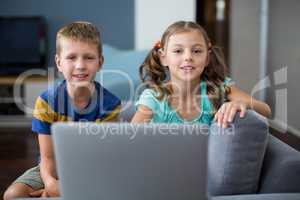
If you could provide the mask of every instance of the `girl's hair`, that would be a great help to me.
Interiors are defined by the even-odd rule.
[[[230,88],[224,85],[225,78],[228,73],[228,69],[225,63],[224,55],[222,51],[219,47],[212,45],[210,40],[205,30],[198,24],[194,22],[178,21],[169,26],[162,36],[161,40],[151,49],[140,68],[140,77],[147,87],[155,89],[159,94],[158,99],[162,99],[165,94],[172,94],[172,89],[165,84],[168,76],[167,73],[167,66],[163,66],[160,61],[159,52],[160,49],[165,47],[169,39],[172,35],[184,32],[188,32],[194,30],[199,31],[202,35],[204,39],[206,46],[210,52],[209,55],[209,64],[204,70],[199,78],[207,82],[207,92],[209,97],[213,103],[214,109],[217,109],[225,100],[226,95],[230,92]]]

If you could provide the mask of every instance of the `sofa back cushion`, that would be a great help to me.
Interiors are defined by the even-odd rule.
[[[114,94],[118,96],[122,101],[127,100],[125,101],[130,101],[134,100],[136,95],[137,89],[141,82],[139,75],[139,67],[143,62],[149,50],[121,50],[108,45],[104,43],[103,48],[104,62],[102,68],[98,74],[97,72],[96,80],[101,83],[104,87]]]
[[[121,111],[118,117],[118,122],[131,122],[131,120],[133,117],[136,111],[135,106],[133,101],[122,101],[121,110]]]
[[[266,149],[268,138],[268,124],[266,119],[254,111],[248,110],[246,115],[244,118],[240,118],[238,113],[237,113],[233,122],[228,128],[224,129],[219,127],[216,123],[212,124],[211,128],[209,141],[208,172],[208,189],[211,196],[224,195],[247,194],[256,193],[258,186],[263,160]]]

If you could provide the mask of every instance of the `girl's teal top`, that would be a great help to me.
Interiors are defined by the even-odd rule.
[[[201,91],[201,112],[197,117],[192,120],[186,120],[180,117],[176,111],[170,105],[168,101],[168,96],[167,98],[166,94],[162,100],[157,99],[158,94],[155,90],[151,89],[145,89],[140,96],[135,105],[137,106],[142,105],[149,107],[153,111],[153,116],[151,122],[156,123],[191,123],[189,124],[198,123],[202,123],[210,125],[213,119],[213,106],[207,94],[207,85],[205,81],[201,81],[200,85]],[[224,84],[225,86],[231,84],[231,79],[226,77]]]

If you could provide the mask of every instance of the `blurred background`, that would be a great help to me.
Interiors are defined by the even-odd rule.
[[[223,48],[232,77],[237,86],[256,97],[267,102],[272,107],[273,115],[270,121],[270,128],[272,133],[295,148],[299,150],[300,125],[298,110],[300,106],[300,97],[299,86],[297,82],[300,74],[300,42],[299,38],[300,28],[300,1],[296,0],[155,0],[148,1],[138,0],[53,0],[49,1],[39,0],[1,0],[0,7],[0,148],[0,192],[1,196],[5,187],[26,169],[35,164],[38,148],[35,135],[31,133],[30,126],[31,114],[20,110],[17,105],[19,101],[32,106],[37,95],[46,88],[49,80],[44,70],[54,71],[55,37],[57,30],[67,23],[80,20],[92,22],[100,28],[104,44],[121,52],[147,52],[159,38],[168,25],[178,20],[186,20],[195,21],[204,26],[210,36],[213,43]],[[38,70],[39,76],[27,77],[19,83],[17,81],[19,75],[29,70]],[[134,65],[133,70],[138,70],[139,65]],[[103,55],[114,59],[113,55]],[[15,97],[16,87],[19,97]],[[57,76],[50,76],[51,81]]]

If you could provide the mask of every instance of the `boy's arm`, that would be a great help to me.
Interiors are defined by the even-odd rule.
[[[41,176],[45,186],[45,190],[48,196],[53,197],[61,196],[60,195],[58,181],[58,179],[56,169],[54,152],[53,147],[52,139],[50,135],[40,134],[38,136],[40,151],[41,157],[41,161],[40,166]]]

